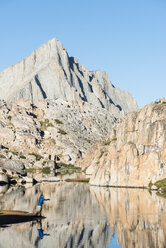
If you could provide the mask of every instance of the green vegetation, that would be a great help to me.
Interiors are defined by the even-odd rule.
[[[166,191],[162,191],[164,192],[157,192],[156,195],[161,197],[166,198]]]
[[[68,164],[61,162],[60,162],[56,164],[58,165],[56,166],[61,167],[57,170],[62,171],[66,171],[71,170],[75,172],[81,172],[81,167],[77,167],[72,164]]]
[[[57,119],[55,119],[55,122],[58,124],[63,124],[63,122],[61,120]]]
[[[16,176],[13,177],[12,175],[12,177],[8,175],[9,178],[13,180],[18,180],[20,178]]]
[[[50,139],[53,144],[57,144],[56,143],[55,139],[52,138]]]
[[[166,104],[166,101],[162,101],[162,99],[159,99],[157,100],[153,103],[158,104],[162,103],[160,104]]]
[[[101,150],[100,153],[100,155],[98,157],[98,161],[96,162],[97,166],[100,162],[101,157],[102,157],[105,152],[105,150]]]
[[[26,171],[28,173],[36,173],[37,169],[38,168],[27,168]]]
[[[33,152],[28,154],[31,155],[35,156],[37,161],[39,161],[44,157],[39,154]]]
[[[51,170],[50,171],[50,167],[46,166],[42,168],[42,173],[46,174],[50,174]]]
[[[58,134],[59,133],[63,135],[66,135],[68,133],[66,132],[62,129],[59,128],[58,130]]]
[[[102,150],[98,158],[100,161],[100,159],[103,155],[105,151],[103,150]]]
[[[37,172],[38,170],[38,172],[42,172],[44,174],[50,174],[51,170],[50,167],[46,166],[41,169],[42,168],[30,168],[26,169],[27,174],[28,173],[32,173],[33,174]]]
[[[157,100],[153,103],[157,104],[161,103],[161,102],[160,98],[159,100]]]
[[[68,169],[72,169],[79,168],[81,167],[76,167],[72,164],[68,164],[61,162],[56,164],[61,167],[63,167]]]
[[[163,179],[158,181],[153,184],[154,185],[156,186],[158,190],[160,189],[162,191],[166,191],[166,178]]]
[[[148,186],[149,186],[150,191],[151,190],[153,185],[156,186],[157,190],[158,190],[156,194],[159,196],[166,198],[166,178],[163,179],[158,181],[153,184],[151,181]]]
[[[110,145],[111,142],[117,141],[117,137],[113,137],[112,139],[105,140],[104,143],[105,146]]]
[[[44,121],[40,121],[42,131],[43,130],[45,130],[49,127],[54,127],[54,126],[50,121],[49,123],[49,119],[45,119]]]
[[[12,117],[11,118],[10,114],[7,118],[10,122]]]
[[[105,146],[110,145],[111,141],[112,140],[105,140],[104,143]]]
[[[17,151],[10,151],[12,154],[18,156],[19,154],[19,152]]]
[[[26,159],[26,157],[25,156],[21,154],[20,157],[20,159]]]
[[[88,167],[88,166],[86,167],[81,171],[86,174],[86,171]]]
[[[55,155],[60,158],[64,158],[63,157],[62,153]]]
[[[91,178],[81,178],[83,179],[78,178],[74,178],[72,179],[67,179],[64,181],[69,182],[75,182],[88,183],[90,179]]]
[[[0,154],[0,158],[7,158],[2,154]]]
[[[83,138],[83,140],[89,143],[90,143],[90,139],[86,138]]]
[[[153,184],[150,180],[149,186],[148,184],[149,189],[151,189],[153,185]]]
[[[45,159],[42,163],[42,164],[44,167],[47,162]]]
[[[9,126],[13,127],[14,129],[13,131],[15,131],[15,128],[14,124],[10,121],[9,124]]]

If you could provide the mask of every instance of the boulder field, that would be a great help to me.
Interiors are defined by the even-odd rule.
[[[96,107],[86,102],[80,101],[76,101],[68,102],[61,99],[51,100],[44,100],[38,103],[36,107],[31,101],[20,99],[15,103],[9,103],[4,101],[0,101],[0,165],[3,181],[4,179],[3,173],[5,169],[6,174],[16,177],[24,174],[22,164],[29,170],[47,170],[47,172],[51,171],[59,167],[62,163],[67,167],[72,169],[77,160],[82,157],[92,144],[98,140],[102,140],[111,130],[112,126],[119,121],[114,115],[107,110]],[[9,180],[6,178],[5,183]]]

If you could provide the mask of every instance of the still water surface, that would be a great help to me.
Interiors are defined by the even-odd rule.
[[[32,212],[35,210],[40,193],[43,192],[44,196],[50,198],[50,201],[45,202],[42,213],[46,218],[41,221],[35,221],[24,223],[10,225],[0,226],[0,247],[10,247],[14,248],[25,247],[31,247],[82,248],[117,248],[121,247],[128,248],[166,247],[166,201],[164,198],[157,196],[155,192],[150,193],[146,190],[138,189],[125,189],[111,188],[93,187],[83,183],[50,183],[40,184],[26,188],[22,187],[6,188],[1,186],[0,203],[0,209],[9,210],[20,210]]]

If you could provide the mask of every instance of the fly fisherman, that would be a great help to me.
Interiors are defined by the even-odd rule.
[[[42,193],[39,198],[38,204],[37,207],[36,211],[37,209],[36,214],[36,215],[41,216],[42,208],[44,201],[47,201],[51,199],[45,199]]]

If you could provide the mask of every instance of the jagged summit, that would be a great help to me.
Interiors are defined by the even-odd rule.
[[[12,102],[14,102],[20,98],[29,99],[36,105],[40,100],[48,98],[49,99],[53,99],[60,98],[67,101],[76,100],[81,100],[89,103],[95,106],[107,109],[118,117],[122,117],[127,112],[137,109],[137,105],[136,102],[129,93],[114,87],[111,83],[106,73],[102,71],[88,71],[86,67],[80,65],[75,57],[69,57],[67,52],[56,38],[53,38],[34,51],[28,57],[14,65],[7,68],[0,72],[0,98]]]

